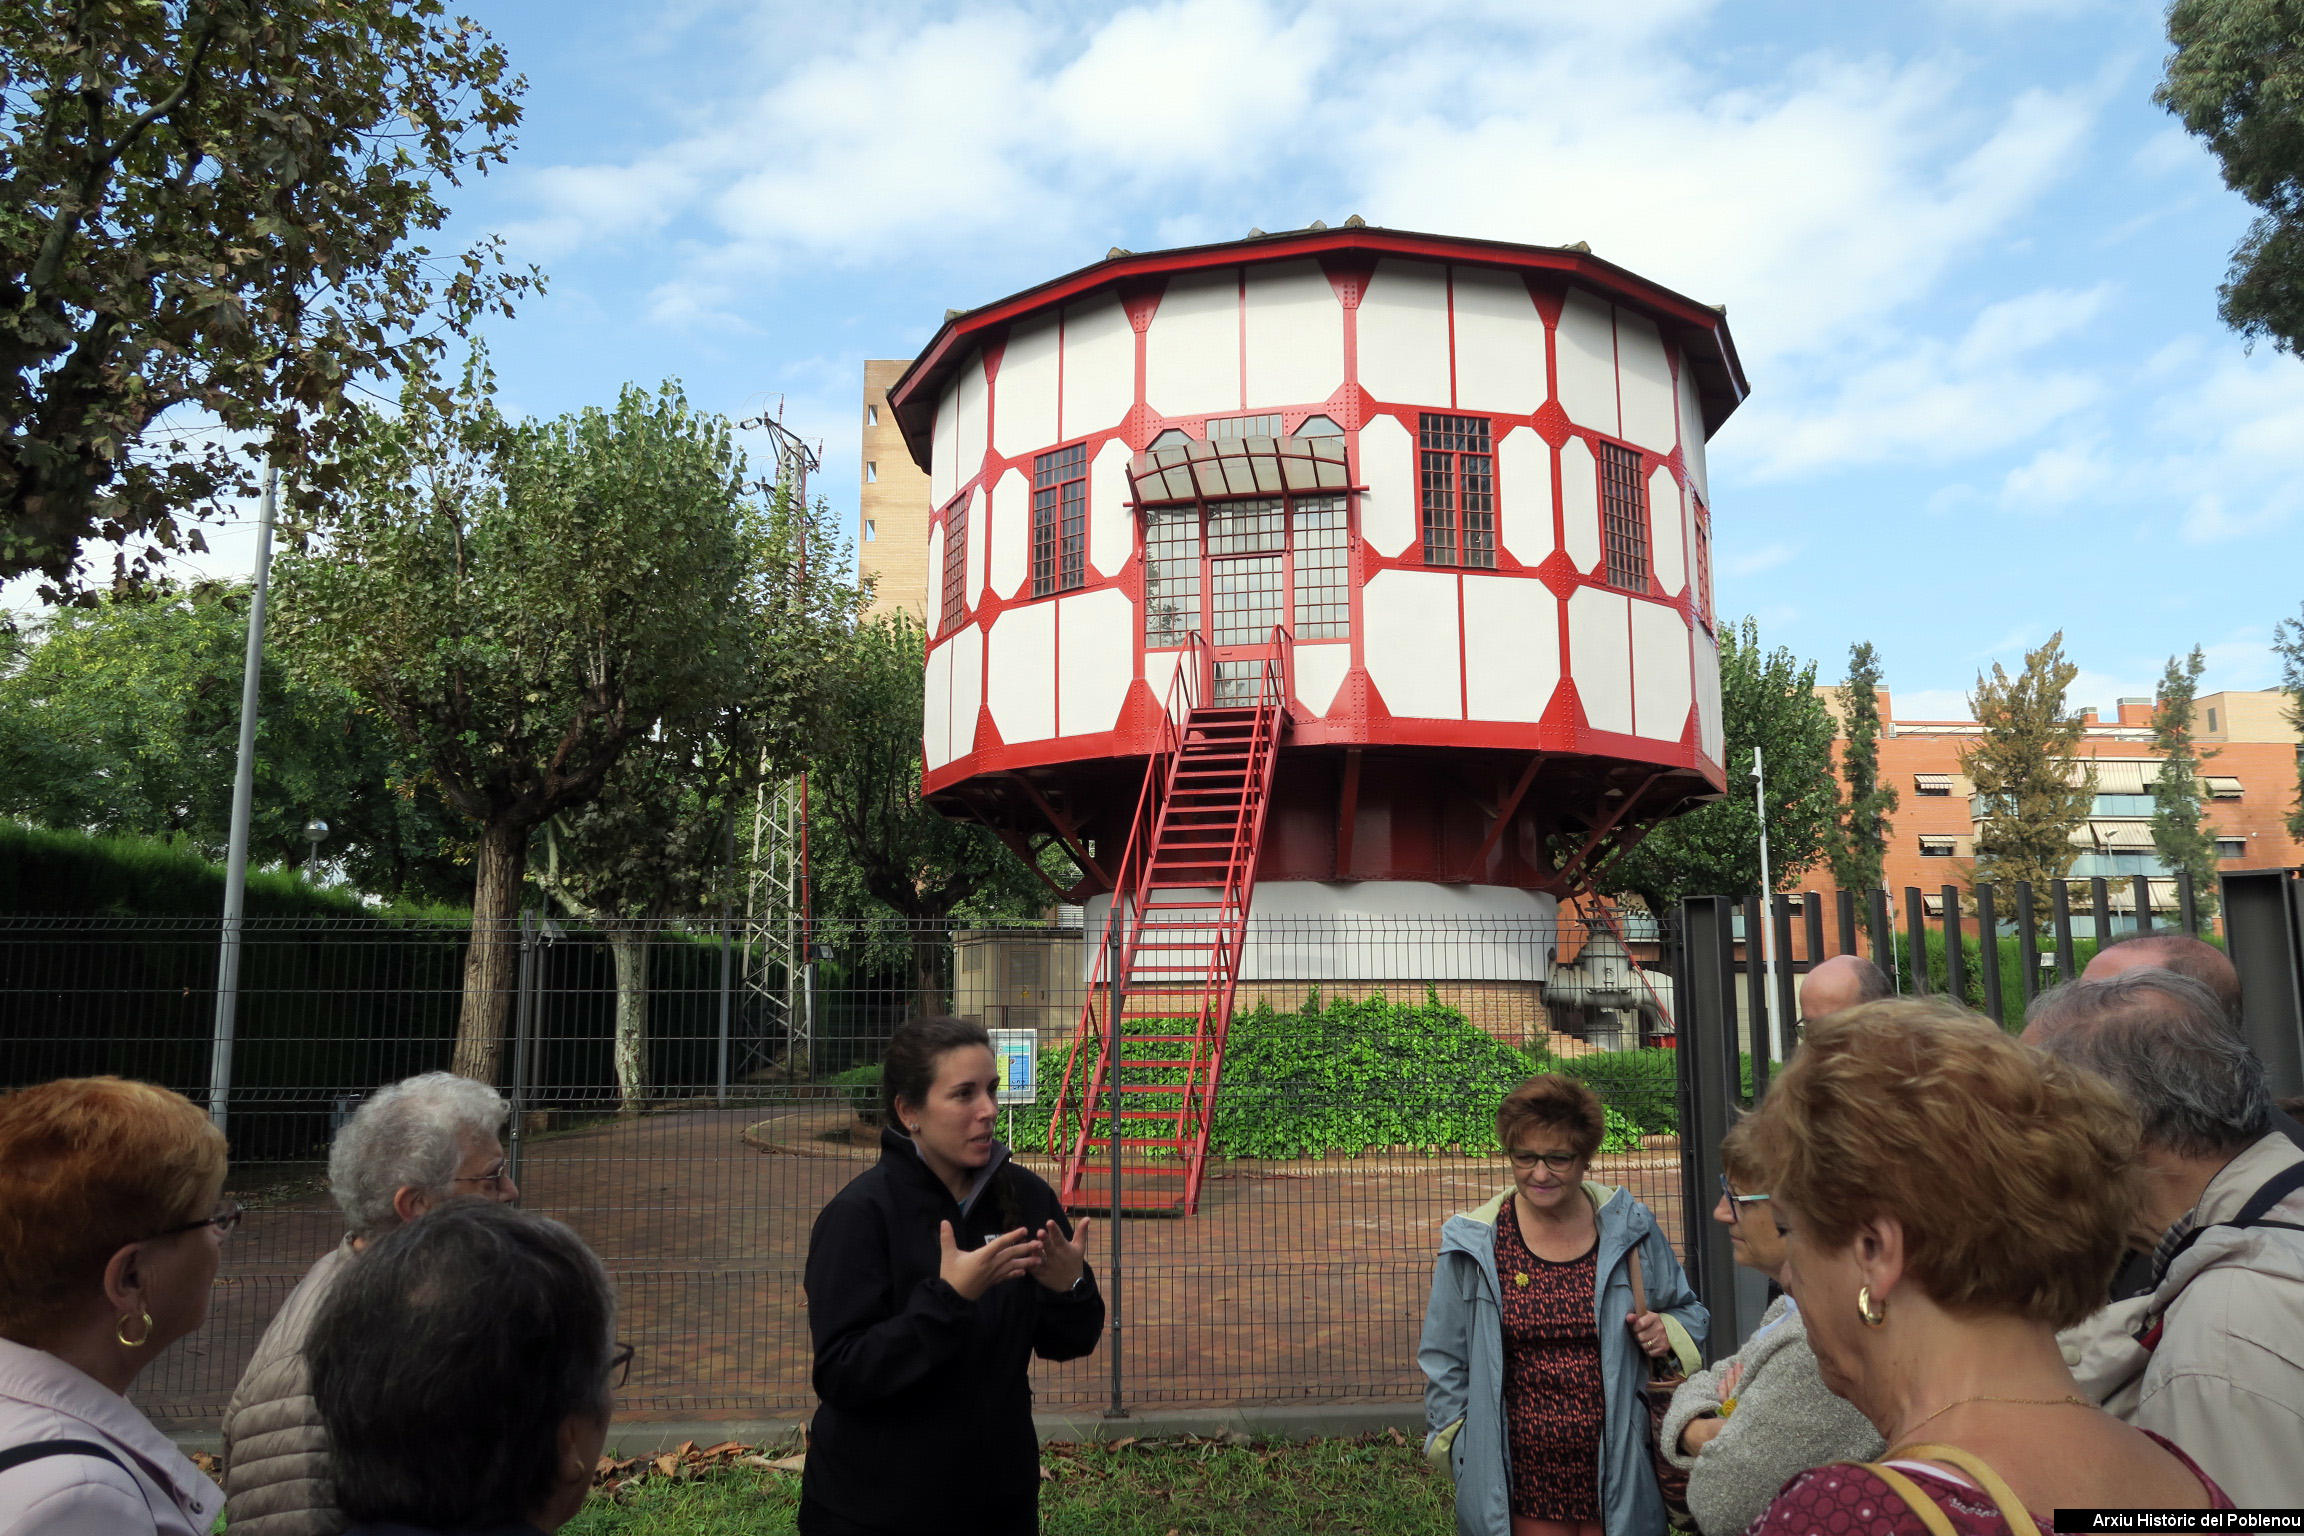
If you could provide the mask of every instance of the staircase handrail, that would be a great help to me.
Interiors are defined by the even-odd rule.
[[[1057,1156],[1080,1041],[1086,1039],[1099,994],[1108,987],[1114,925],[1129,902],[1137,900],[1141,873],[1150,856],[1149,844],[1156,808],[1171,786],[1163,782],[1163,764],[1171,776],[1181,747],[1182,725],[1198,702],[1200,665],[1209,648],[1198,629],[1185,636],[1184,652],[1170,683],[1121,860],[1114,872],[1111,904],[1099,935],[1097,950],[1074,1039],[1075,1050],[1068,1053],[1046,1139],[1048,1156]],[[1084,1110],[1084,1125],[1094,1108]]]

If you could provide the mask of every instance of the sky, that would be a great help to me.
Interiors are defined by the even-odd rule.
[[[2223,187],[2214,159],[2150,99],[2167,50],[2159,5],[2092,0],[1914,0],[1890,6],[1651,0],[1167,0],[1146,4],[873,5],[477,0],[458,7],[497,36],[529,83],[512,163],[453,191],[454,241],[501,235],[514,262],[543,267],[550,289],[486,333],[509,409],[542,416],[610,402],[623,383],[679,379],[695,404],[740,418],[772,409],[823,450],[818,489],[854,525],[864,358],[913,355],[952,308],[974,307],[1124,247],[1142,251],[1360,216],[1381,226],[1549,244],[1574,242],[1702,301],[1725,304],[1753,394],[1710,443],[1719,603],[1837,680],[1854,641],[1875,643],[1902,718],[1959,716],[1976,675],[2063,630],[2079,705],[2149,694],[2170,654],[2204,647],[2207,690],[2274,686],[2270,633],[2304,598],[2304,362],[2230,334],[2215,317],[2216,287],[2252,210]],[[243,526],[219,530],[210,569],[247,569]]]

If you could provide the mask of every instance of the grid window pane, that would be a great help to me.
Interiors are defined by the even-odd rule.
[[[1606,575],[1609,585],[1642,592],[1648,587],[1649,558],[1646,486],[1640,471],[1640,455],[1629,449],[1607,442],[1598,444]]]
[[[1144,637],[1147,647],[1178,646],[1199,625],[1201,561],[1201,513],[1197,504],[1178,507],[1148,509],[1145,536],[1145,565]]]
[[[1496,482],[1491,423],[1487,418],[1426,413],[1419,418],[1419,495],[1423,556],[1426,563],[1494,569],[1496,562]]]
[[[957,626],[965,616],[965,589],[968,500],[963,496],[946,509],[941,602],[939,613],[940,629],[947,631]]]
[[[1248,554],[1282,551],[1287,545],[1285,505],[1278,497],[1212,504],[1208,510],[1208,547],[1211,555]]]
[[[1695,501],[1697,615],[1700,621],[1709,627],[1716,623],[1713,602],[1709,514],[1704,502],[1700,498]]]
[[[1294,560],[1294,633],[1299,640],[1349,637],[1348,557],[1345,508],[1342,496],[1301,499],[1294,506],[1292,537]]]
[[[1032,557],[1033,597],[1042,597],[1083,586],[1085,579],[1087,445],[1079,444],[1036,457],[1032,503]]]
[[[1227,558],[1211,562],[1213,642],[1218,647],[1259,643],[1281,622],[1283,594],[1282,557],[1275,555]]]
[[[1207,438],[1211,441],[1261,436],[1276,437],[1281,435],[1282,417],[1276,414],[1268,414],[1226,419],[1210,420],[1207,424]]]

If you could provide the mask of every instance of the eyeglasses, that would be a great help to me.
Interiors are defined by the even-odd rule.
[[[1532,1171],[1540,1162],[1552,1172],[1565,1172],[1583,1160],[1579,1155],[1569,1152],[1548,1153],[1520,1150],[1511,1150],[1508,1155],[1513,1168],[1523,1171]]]
[[[609,1384],[612,1388],[621,1389],[627,1381],[636,1351],[634,1344],[619,1341],[614,1347],[607,1366]]]
[[[455,1183],[469,1182],[486,1186],[492,1189],[500,1188],[503,1181],[507,1175],[509,1158],[501,1160],[489,1171],[480,1175],[453,1177],[450,1182]]]
[[[154,1240],[211,1226],[215,1227],[220,1235],[229,1235],[237,1226],[245,1213],[243,1208],[238,1202],[227,1202],[221,1210],[209,1217],[171,1227],[154,1235]]]
[[[1731,1184],[1727,1175],[1723,1173],[1720,1177],[1720,1185],[1723,1198],[1729,1203],[1729,1213],[1731,1225],[1739,1221],[1741,1205],[1768,1201],[1771,1197],[1767,1194],[1738,1194]]]

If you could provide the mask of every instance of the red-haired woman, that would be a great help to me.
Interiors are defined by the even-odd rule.
[[[137,1375],[170,1344],[204,1322],[223,1237],[239,1219],[238,1207],[220,1203],[227,1162],[224,1139],[201,1110],[167,1089],[109,1077],[57,1081],[0,1096],[0,1536],[152,1532],[159,1536],[207,1536],[223,1495],[124,1396]]]
[[[1642,1391],[1652,1359],[1676,1354],[1683,1372],[1696,1370],[1709,1320],[1650,1210],[1626,1190],[1586,1180],[1605,1133],[1604,1108],[1588,1087],[1560,1075],[1531,1078],[1505,1098],[1497,1113],[1498,1135],[1512,1168],[1512,1183],[1483,1206],[1450,1217],[1444,1225],[1418,1359],[1426,1375],[1427,1456],[1455,1473],[1457,1528],[1466,1536],[1619,1536],[1662,1530],[1666,1517],[1647,1445],[1648,1417]]]

